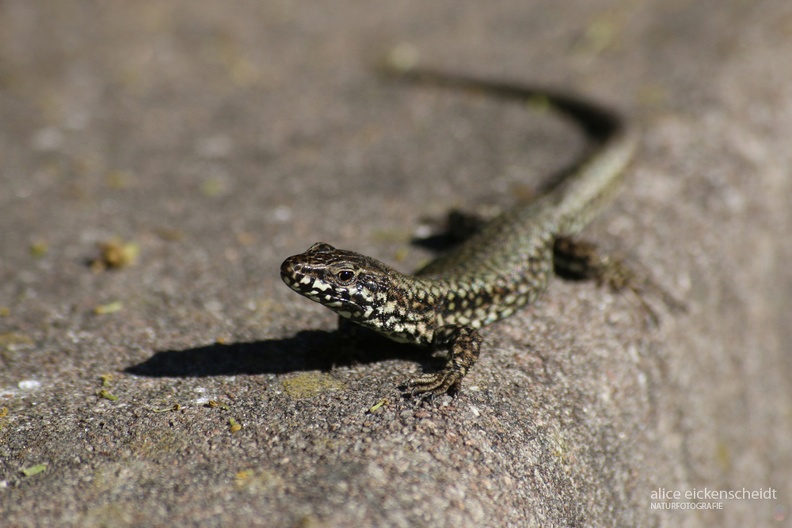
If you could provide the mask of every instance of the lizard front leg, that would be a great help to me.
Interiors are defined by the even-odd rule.
[[[459,389],[462,380],[469,370],[476,362],[479,356],[482,338],[478,331],[469,326],[447,325],[438,329],[435,334],[433,344],[436,348],[447,349],[449,353],[448,361],[443,369],[435,373],[426,374],[412,379],[408,384],[412,389],[413,394],[427,393],[436,395]]]

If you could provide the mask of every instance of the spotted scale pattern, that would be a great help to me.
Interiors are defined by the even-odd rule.
[[[351,251],[337,249],[327,243],[316,243],[303,253],[287,258],[281,266],[281,278],[296,292],[333,310],[350,321],[373,330],[393,340],[449,350],[449,359],[443,370],[410,380],[413,392],[438,394],[457,388],[478,357],[482,339],[477,329],[513,314],[519,308],[533,302],[545,289],[554,267],[553,247],[557,239],[570,237],[582,229],[614,192],[637,144],[637,135],[625,132],[614,116],[580,100],[565,98],[557,103],[589,112],[612,121],[598,128],[607,131],[606,137],[593,137],[603,148],[558,186],[535,202],[506,211],[486,224],[457,248],[410,275],[401,273],[379,261]],[[508,95],[520,95],[519,89],[510,88]],[[574,112],[562,106],[561,110],[574,117]],[[589,123],[582,123],[588,132],[594,127]],[[503,90],[503,85],[497,84],[494,91]],[[489,85],[484,81],[481,87],[486,90]]]

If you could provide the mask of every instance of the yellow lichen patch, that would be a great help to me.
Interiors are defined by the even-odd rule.
[[[28,335],[12,332],[5,333],[0,333],[0,349],[4,349],[11,351],[28,348],[34,345],[34,341]]]
[[[230,407],[226,404],[223,403],[216,400],[209,400],[205,405],[205,407],[212,408],[219,408],[223,410],[230,410]]]
[[[282,380],[282,386],[287,395],[293,398],[310,398],[327,391],[340,389],[344,388],[344,384],[327,374],[318,372],[307,372],[292,376]]]
[[[368,413],[372,414],[378,411],[383,406],[388,404],[390,402],[386,399],[382,399],[373,406],[367,411]]]
[[[123,303],[119,301],[114,301],[103,305],[99,305],[95,307],[93,311],[95,315],[105,315],[117,312],[123,309]]]
[[[407,42],[401,42],[388,51],[385,57],[383,66],[398,72],[405,72],[415,67],[419,59],[419,52],[417,47],[411,43]]]
[[[44,240],[37,240],[30,244],[30,253],[32,257],[36,258],[40,258],[45,256],[49,250],[49,244]]]
[[[279,475],[271,471],[264,469],[250,469],[237,472],[235,476],[235,486],[238,490],[250,492],[255,494],[270,493],[284,489],[284,481]]]
[[[47,464],[38,464],[33,466],[28,467],[21,470],[22,474],[27,477],[30,477],[43,472],[47,470]]]
[[[119,398],[111,393],[105,389],[101,389],[96,393],[98,397],[109,400],[110,401],[117,401]]]
[[[232,434],[237,432],[241,430],[243,426],[239,423],[233,418],[229,418],[229,430]]]
[[[225,181],[219,178],[210,178],[203,181],[201,185],[201,193],[205,196],[209,198],[217,197],[226,194],[228,191],[227,185]]]
[[[91,269],[96,272],[102,271],[109,268],[114,269],[118,269],[129,266],[135,263],[140,252],[140,248],[138,244],[134,242],[125,242],[117,238],[114,238],[97,244],[100,253],[99,257],[92,260],[90,264]]]

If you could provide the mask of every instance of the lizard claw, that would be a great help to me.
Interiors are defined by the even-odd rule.
[[[461,385],[462,375],[461,373],[451,368],[447,368],[435,373],[426,374],[413,378],[407,382],[407,387],[411,389],[410,394],[414,396],[423,394],[428,395],[440,395],[452,391],[457,391]]]

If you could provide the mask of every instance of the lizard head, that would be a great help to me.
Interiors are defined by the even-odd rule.
[[[377,305],[383,298],[388,289],[388,285],[397,272],[379,261],[354,252],[337,249],[327,243],[316,243],[303,253],[289,257],[281,264],[281,279],[296,292],[331,309],[344,317],[360,322],[371,314],[371,308]]]

